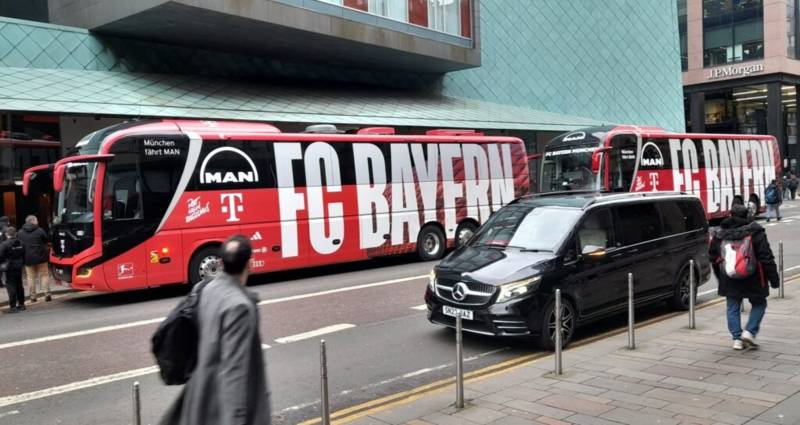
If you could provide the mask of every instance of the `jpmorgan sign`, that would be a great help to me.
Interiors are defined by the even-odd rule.
[[[710,69],[706,75],[706,79],[711,80],[733,77],[745,77],[754,74],[764,72],[764,67],[763,63],[757,63],[753,64],[731,65]]]

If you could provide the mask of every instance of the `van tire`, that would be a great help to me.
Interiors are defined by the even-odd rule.
[[[221,271],[221,260],[219,256],[219,246],[206,246],[197,251],[192,257],[189,264],[189,284],[193,286],[200,282],[205,277],[212,278],[218,275]],[[213,270],[216,274],[201,274],[201,268],[213,268]],[[219,263],[215,266],[209,263],[210,261],[214,261],[215,258]],[[210,269],[207,273],[212,271]]]
[[[446,249],[447,241],[443,232],[438,226],[429,224],[423,227],[419,233],[416,245],[418,255],[422,260],[427,261],[437,260],[442,258]]]
[[[476,223],[470,220],[465,220],[460,223],[456,230],[455,237],[455,248],[457,249],[464,245],[474,234],[478,227]]]
[[[685,311],[689,309],[689,279],[690,275],[688,265],[681,270],[675,283],[672,297],[668,301],[669,306],[673,309],[678,310]],[[697,272],[695,272],[695,277],[697,280]],[[697,295],[695,290],[695,301]]]
[[[555,322],[554,309],[555,311],[555,300],[553,299],[546,306],[539,321],[540,327],[537,343],[543,350],[552,351],[555,349],[554,333],[553,331]],[[567,346],[573,338],[575,333],[577,316],[575,307],[569,300],[562,297],[562,329],[564,329],[564,335],[562,339],[562,348]]]

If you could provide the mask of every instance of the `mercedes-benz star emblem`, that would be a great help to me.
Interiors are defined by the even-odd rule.
[[[466,298],[467,294],[468,288],[466,284],[462,282],[458,282],[454,287],[452,293],[454,299],[458,301],[462,301]]]

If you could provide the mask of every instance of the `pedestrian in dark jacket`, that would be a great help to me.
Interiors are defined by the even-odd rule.
[[[250,270],[252,250],[249,240],[243,236],[233,236],[221,248],[221,255],[224,272],[203,288],[198,307],[199,338],[197,364],[181,395],[160,422],[165,425],[250,425],[270,423],[270,410],[265,368],[259,331],[259,316],[256,296],[244,288]]]
[[[17,232],[14,227],[8,226],[5,230],[6,240],[0,243],[0,264],[7,264],[5,272],[7,281],[6,285],[9,301],[10,313],[14,313],[25,310],[25,296],[22,281],[22,271],[24,260],[24,249],[21,243],[17,238]]]
[[[38,226],[38,220],[36,216],[31,215],[26,218],[25,223],[19,233],[19,238],[25,250],[25,270],[31,303],[36,302],[39,294],[39,287],[41,286],[45,295],[45,301],[52,301],[48,266],[49,252],[48,245],[49,239],[45,231]]]
[[[791,200],[795,200],[798,187],[800,186],[800,180],[798,180],[797,176],[793,174],[792,174],[789,179],[788,186],[790,192]]]
[[[770,286],[776,289],[779,285],[779,277],[776,264],[764,228],[758,224],[747,219],[747,209],[737,205],[731,207],[731,216],[723,221],[713,236],[709,248],[709,255],[713,270],[718,282],[718,294],[727,298],[727,323],[734,342],[733,349],[741,350],[747,346],[757,347],[756,337],[767,306],[767,298]],[[723,262],[722,241],[742,241],[747,235],[751,236],[753,251],[757,261],[756,272],[747,278],[735,279],[730,277],[720,268]],[[744,332],[741,326],[741,305],[744,298],[748,299],[752,307]]]
[[[780,206],[783,200],[783,194],[781,189],[778,185],[776,180],[774,178],[765,190],[765,202],[767,210],[767,223],[773,218],[776,218],[778,221],[782,219],[780,212]]]

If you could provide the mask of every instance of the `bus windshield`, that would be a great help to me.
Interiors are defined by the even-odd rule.
[[[54,223],[59,224],[82,223],[91,223],[93,219],[94,189],[97,163],[76,163],[68,165],[65,171],[64,187],[62,191],[57,194],[58,198],[58,207]]]
[[[541,192],[548,192],[570,190],[592,190],[596,189],[597,176],[591,172],[592,157],[595,147],[580,147],[546,151],[545,153],[542,167]]]

